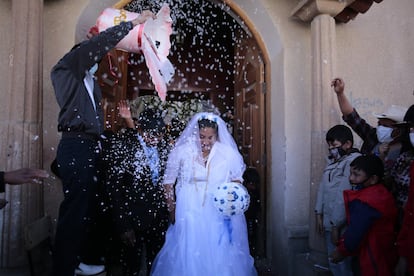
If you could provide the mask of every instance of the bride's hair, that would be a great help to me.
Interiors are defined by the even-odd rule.
[[[218,124],[212,120],[211,120],[207,118],[203,118],[198,120],[198,125],[199,129],[207,128],[211,128],[215,130],[215,131],[217,135],[218,129]]]
[[[220,143],[228,146],[232,148],[236,151],[238,151],[238,148],[231,134],[228,129],[226,124],[220,116],[210,112],[202,112],[200,113],[196,113],[189,122],[176,142],[175,146],[179,146],[184,144],[188,142],[194,143],[199,146],[199,130],[204,127],[208,126],[212,126],[216,131],[217,139]]]

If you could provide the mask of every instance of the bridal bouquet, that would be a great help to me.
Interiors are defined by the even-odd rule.
[[[248,193],[246,188],[241,184],[234,182],[227,182],[229,183],[224,183],[218,186],[216,190],[213,193],[213,202],[218,211],[225,217],[229,217],[242,214],[248,209],[250,201],[250,197]]]

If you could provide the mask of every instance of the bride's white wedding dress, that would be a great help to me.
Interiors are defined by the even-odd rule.
[[[249,252],[246,223],[244,215],[238,215],[226,220],[213,205],[212,192],[219,184],[237,179],[241,180],[244,165],[238,152],[236,153],[230,148],[216,141],[213,147],[206,164],[201,160],[191,144],[182,145],[171,152],[168,163],[165,183],[174,183],[177,178],[176,191],[176,217],[175,224],[170,226],[166,235],[166,242],[154,261],[151,275],[158,276],[244,276],[257,275],[254,265],[254,261]]]

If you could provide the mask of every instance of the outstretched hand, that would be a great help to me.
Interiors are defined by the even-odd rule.
[[[333,79],[331,83],[331,87],[333,87],[333,88],[335,92],[335,93],[339,94],[344,92],[345,85],[343,80],[340,78],[336,78],[334,79]]]
[[[156,17],[156,15],[152,12],[149,10],[143,10],[138,16],[138,17],[131,21],[133,25],[134,26],[145,23],[149,18],[155,19]]]
[[[126,119],[130,119],[132,117],[129,104],[124,100],[121,100],[118,104],[119,114],[121,118]]]
[[[135,126],[134,122],[132,118],[132,114],[128,102],[124,100],[121,100],[118,104],[119,116],[124,119],[127,127],[130,128],[135,128]]]
[[[49,177],[49,175],[46,170],[27,168],[23,168],[17,170],[5,172],[4,175],[4,182],[13,185],[21,184],[26,183],[39,183],[40,181],[41,180]]]

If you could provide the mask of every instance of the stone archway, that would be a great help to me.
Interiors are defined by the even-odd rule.
[[[257,14],[258,7],[256,2],[251,0],[231,1],[205,0],[204,2],[216,5],[225,12],[230,19],[233,20],[256,41],[259,50],[263,56],[264,65],[264,82],[263,91],[266,95],[264,118],[263,126],[265,135],[265,140],[270,142],[270,130],[272,113],[270,108],[271,104],[271,95],[277,94],[277,91],[283,91],[283,70],[282,46],[276,28],[271,21],[271,17],[263,6]],[[103,1],[91,0],[86,7],[79,20],[77,27],[77,40],[83,36],[78,34],[89,30],[91,23],[90,21],[81,19],[87,16],[98,16],[100,10],[117,2],[107,0]],[[283,180],[286,173],[284,169],[279,166],[275,171],[269,168],[263,174],[264,186],[268,199],[272,198],[274,192],[270,183],[272,170]],[[276,153],[283,160],[284,151],[272,150],[269,143],[264,147],[263,161],[266,167],[271,165],[272,154]],[[264,217],[269,218],[275,217],[272,213],[278,213],[271,200],[263,200],[267,203],[262,208],[270,212]],[[279,116],[277,123],[282,129],[274,136],[277,141],[283,141],[283,116]],[[282,100],[272,104],[283,114],[284,107]],[[273,241],[269,239],[269,244],[266,256],[271,256],[271,250]],[[180,72],[179,76],[183,79],[190,79],[191,77],[186,77],[184,72]],[[269,28],[275,35],[271,37],[263,35],[269,32]],[[280,68],[280,70],[269,71],[271,62],[273,68]],[[266,230],[274,228],[271,220]],[[282,80],[274,84],[270,80]],[[265,228],[262,235],[267,236]],[[276,199],[284,195],[277,194]],[[283,217],[282,213],[276,215]],[[217,98],[220,99],[220,91]],[[152,2],[150,1],[140,1],[143,2]],[[200,83],[197,79],[194,81]],[[194,88],[190,86],[190,90]]]

